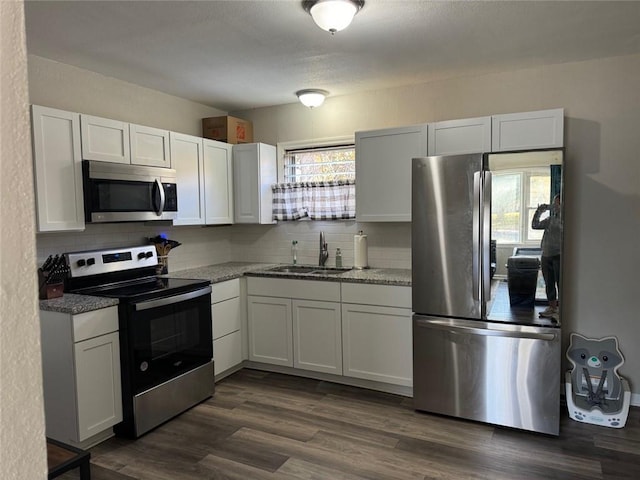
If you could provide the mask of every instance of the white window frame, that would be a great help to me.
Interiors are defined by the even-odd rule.
[[[351,135],[349,136],[340,136],[317,139],[303,140],[296,141],[278,142],[276,146],[277,156],[277,168],[278,182],[283,183],[285,178],[284,169],[284,159],[286,151],[290,150],[329,147],[351,144],[353,144],[355,149],[355,135]]]
[[[511,175],[516,174],[520,175],[521,194],[520,207],[520,242],[510,242],[498,243],[498,245],[503,247],[523,245],[536,245],[540,243],[540,239],[532,239],[528,238],[529,225],[528,222],[528,216],[529,210],[528,201],[530,194],[530,176],[539,175],[545,173],[544,167],[540,167],[540,170],[533,171],[529,169],[528,170],[514,169],[504,169],[494,172],[494,175]]]

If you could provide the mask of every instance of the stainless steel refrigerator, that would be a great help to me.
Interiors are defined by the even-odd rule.
[[[531,191],[536,190],[539,199],[562,194],[562,150],[510,154],[481,154],[414,158],[412,165],[412,262],[414,407],[419,410],[555,435],[559,433],[561,377],[561,323],[559,315],[544,317],[539,315],[549,305],[535,298],[535,292],[523,292],[529,301],[522,302],[522,278],[538,274],[538,258],[527,257],[535,266],[535,271],[504,271],[503,264],[510,250],[525,246],[538,247],[540,241],[529,225],[536,197]],[[499,192],[500,209],[511,208],[514,212],[492,212],[492,202]],[[492,234],[492,219],[501,226]],[[492,191],[497,179],[500,192]],[[517,198],[509,199],[511,189]],[[498,253],[492,254],[492,242]],[[513,188],[505,188],[511,181]]]

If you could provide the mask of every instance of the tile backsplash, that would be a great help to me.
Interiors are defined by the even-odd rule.
[[[328,266],[335,265],[336,248],[341,248],[344,266],[353,266],[354,246],[353,237],[361,229],[368,237],[368,266],[380,268],[411,268],[411,223],[360,223],[353,221],[299,221],[294,222],[281,222],[275,225],[240,225],[209,227],[179,227],[155,225],[150,223],[89,224],[83,232],[48,233],[37,234],[37,261],[39,266],[49,254],[76,251],[146,244],[149,237],[165,234],[167,238],[181,242],[181,246],[171,251],[169,257],[169,272],[231,261],[249,261],[275,263],[292,263],[291,247],[293,239],[298,241],[298,264],[317,264],[319,251],[319,233],[324,230],[329,252]]]

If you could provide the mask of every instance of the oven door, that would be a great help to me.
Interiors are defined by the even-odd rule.
[[[183,374],[211,361],[213,357],[211,302],[211,286],[199,290],[162,298],[149,300],[131,304],[125,327],[126,359],[127,365],[122,367],[129,378],[131,389],[131,394],[135,395]]]

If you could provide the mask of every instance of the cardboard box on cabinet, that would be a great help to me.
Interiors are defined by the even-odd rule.
[[[202,119],[203,133],[203,137],[215,140],[222,141],[232,144],[249,143],[253,143],[253,131],[252,122],[230,116],[222,116],[220,117],[211,117]]]

